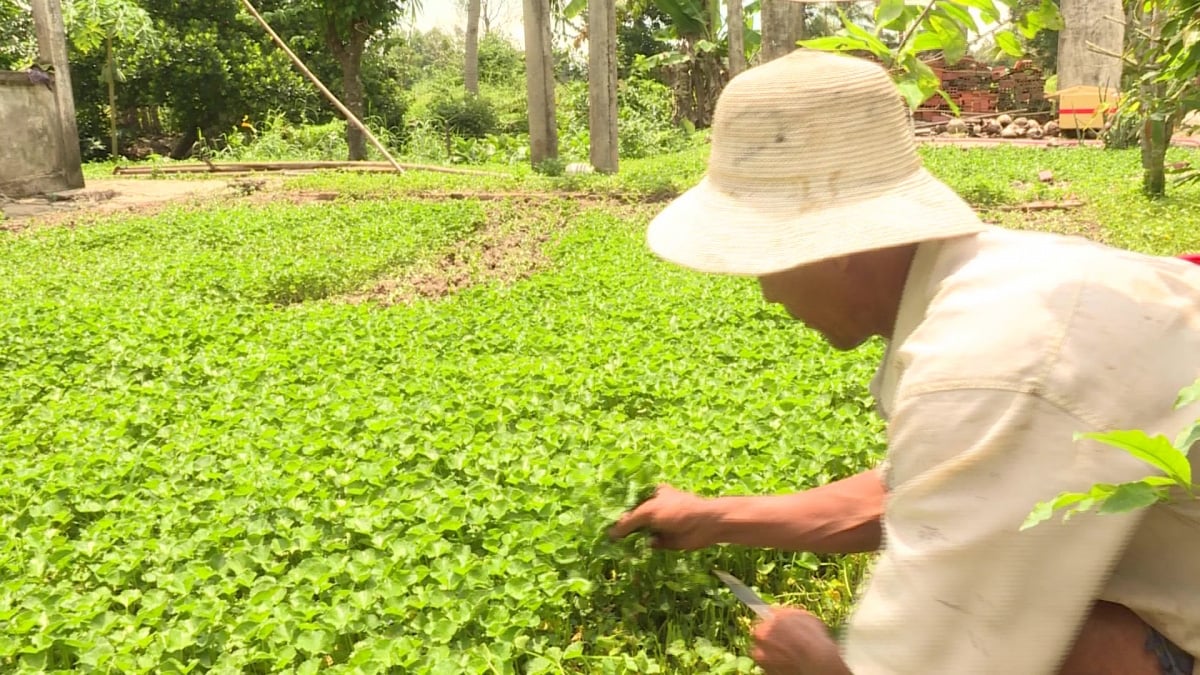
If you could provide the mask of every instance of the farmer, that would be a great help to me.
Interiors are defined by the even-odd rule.
[[[1192,675],[1200,646],[1200,501],[1181,500],[1122,515],[1083,515],[1018,531],[1034,505],[1064,492],[1144,478],[1151,468],[1121,451],[1093,441],[1073,441],[1076,432],[1140,429],[1172,438],[1200,414],[1197,405],[1174,411],[1176,394],[1200,376],[1200,268],[1180,260],[1135,254],[1072,238],[988,227],[960,198],[921,167],[901,97],[883,70],[865,60],[803,50],[746,72],[728,84],[717,106],[708,176],[665,209],[649,226],[648,244],[659,257],[700,271],[757,277],[764,297],[824,336],[835,349],[851,350],[877,334],[889,345],[872,387],[880,413],[889,420],[887,456],[881,467],[799,494],[703,498],[662,485],[654,497],[624,515],[609,533],[617,538],[645,528],[660,548],[693,549],[723,543],[829,553],[880,551],[839,646],[819,619],[800,608],[781,608],[755,627],[753,657],[769,673],[837,674],[1096,673]]]

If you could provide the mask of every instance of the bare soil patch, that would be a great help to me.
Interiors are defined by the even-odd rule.
[[[570,213],[578,209],[565,203],[543,208],[532,209],[522,203],[498,202],[489,207],[487,222],[472,234],[452,244],[447,250],[398,274],[381,279],[360,291],[344,296],[345,301],[352,304],[371,303],[382,306],[403,305],[422,299],[440,300],[477,284],[496,282],[510,284],[530,277],[551,264],[545,248],[565,229]]]
[[[0,230],[21,231],[38,226],[74,225],[100,215],[119,213],[142,214],[153,212],[174,203],[210,198],[230,187],[228,180],[93,179],[87,181],[85,188],[31,198],[0,201],[0,209],[6,217],[0,224]]]

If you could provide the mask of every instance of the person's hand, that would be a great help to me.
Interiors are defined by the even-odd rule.
[[[650,542],[653,547],[682,550],[694,550],[715,544],[714,535],[715,516],[711,507],[712,501],[674,488],[665,484],[660,484],[652,497],[624,514],[608,531],[610,539],[619,539],[639,530],[648,530],[651,536]]]
[[[755,662],[769,675],[851,675],[841,658],[838,647],[822,621],[805,610],[791,607],[772,607],[772,616],[757,623],[752,634],[755,645],[751,655]]]

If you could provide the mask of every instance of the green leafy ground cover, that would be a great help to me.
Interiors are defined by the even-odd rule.
[[[883,445],[866,388],[881,346],[840,355],[760,300],[753,281],[696,275],[655,261],[640,243],[646,221],[658,208],[609,201],[430,199],[431,190],[640,192],[647,185],[687,186],[703,169],[702,150],[631,164],[621,177],[471,179],[408,173],[405,177],[325,175],[290,180],[289,190],[339,190],[344,200],[299,204],[240,200],[0,236],[0,525],[0,669],[15,671],[170,672],[746,672],[746,612],[708,574],[713,567],[728,569],[779,602],[803,603],[834,623],[843,618],[866,558],[829,559],[729,547],[688,554],[649,552],[639,540],[611,545],[601,531],[646,486],[663,479],[706,494],[790,491],[856,472],[875,461]],[[1038,226],[1077,229],[1155,253],[1200,248],[1194,191],[1151,206],[1137,198],[1137,158],[1128,152],[935,149],[926,152],[931,169],[965,191],[985,180],[1002,206],[1051,189],[1084,197],[1091,204]],[[483,283],[446,298],[384,308],[345,303],[344,295],[439,257],[453,242],[518,216],[566,223],[546,245],[550,267],[516,284]],[[1056,170],[1058,185],[1025,185],[1043,168]]]

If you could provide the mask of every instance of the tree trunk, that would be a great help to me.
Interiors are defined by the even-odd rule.
[[[531,151],[531,163],[535,166],[558,157],[558,144],[556,124],[553,63],[551,50],[550,11],[548,0],[524,0],[525,59]]]
[[[361,79],[361,50],[356,57],[349,58],[342,62],[344,86],[345,105],[359,120],[363,119],[365,110],[364,91]],[[347,128],[348,161],[359,161],[367,159],[367,145],[365,136],[360,129],[348,123]]]
[[[175,160],[181,160],[190,156],[194,147],[199,140],[199,130],[194,127],[190,127],[183,130],[181,137],[178,139],[171,152],[170,157]]]
[[[1143,170],[1143,192],[1147,197],[1156,198],[1165,196],[1166,184],[1165,160],[1173,130],[1175,118],[1173,113],[1161,108],[1170,106],[1166,99],[1166,84],[1156,81],[1150,82],[1143,78],[1139,83],[1138,96],[1143,117],[1140,141]],[[1130,14],[1129,24],[1141,23],[1139,32],[1145,35],[1150,44],[1159,45],[1164,14],[1154,6],[1141,5],[1142,11],[1138,12],[1136,6]],[[1151,56],[1158,50],[1151,47]]]
[[[704,52],[696,55],[691,65],[691,87],[695,97],[695,108],[696,118],[693,123],[699,128],[706,128],[711,126],[718,98],[726,83],[725,72],[718,56],[715,52]]]
[[[747,69],[744,35],[744,17],[742,0],[727,0],[727,17],[726,21],[729,39],[728,44],[729,77],[734,77]]]
[[[116,76],[116,66],[112,43],[112,35],[108,34],[105,38],[107,70],[105,79],[107,84],[109,103],[109,116],[111,147],[111,155],[114,160],[119,157],[119,140],[117,119]]]
[[[1064,20],[1064,28],[1059,32],[1057,88],[1061,91],[1069,87],[1083,85],[1121,89],[1122,64],[1120,58],[1094,51],[1087,46],[1089,42],[1099,48],[1115,54],[1123,53],[1125,27],[1119,22],[1124,16],[1121,0],[1060,0],[1060,10]]]
[[[466,54],[464,76],[465,86],[468,93],[477,95],[479,91],[479,66],[478,55],[479,29],[481,9],[481,0],[468,0],[466,38],[465,50]]]
[[[350,29],[350,34],[344,38],[337,33],[336,26],[330,22],[326,27],[326,42],[341,67],[343,83],[343,104],[360,120],[364,118],[365,104],[364,90],[361,78],[361,65],[368,35],[366,28],[359,22],[355,22]],[[361,161],[367,159],[367,145],[366,138],[362,131],[347,121],[346,137],[349,151],[348,161]]]
[[[683,63],[670,66],[666,69],[675,98],[677,113],[676,123],[684,119],[696,128],[707,128],[711,124],[717,100],[727,81],[725,69],[717,53],[713,51],[701,51],[696,46],[697,38],[685,39],[682,48],[687,57]]]
[[[1165,195],[1166,182],[1165,159],[1173,128],[1172,120],[1164,115],[1151,115],[1144,120],[1141,138],[1141,151],[1143,170],[1143,192],[1147,197],[1161,197]]]
[[[589,0],[588,15],[589,65],[588,75],[589,91],[589,139],[591,164],[601,173],[617,173],[619,160],[618,145],[617,65],[616,60],[617,45],[615,0]]]
[[[796,42],[806,38],[805,25],[805,4],[791,0],[762,0],[761,9],[761,46],[759,54],[759,63],[765,63],[790,53],[797,48]]]

